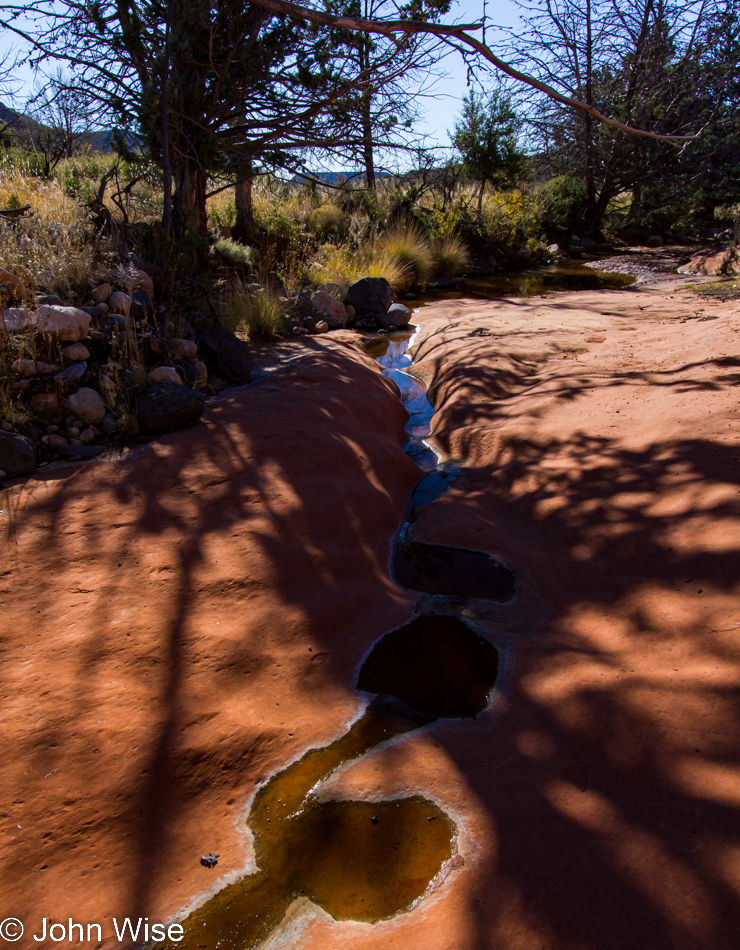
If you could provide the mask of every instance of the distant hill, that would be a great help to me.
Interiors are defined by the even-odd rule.
[[[5,124],[9,124],[8,132],[20,145],[27,144],[29,136],[33,138],[44,132],[49,130],[48,126],[42,124],[27,116],[16,111],[0,102],[0,131]],[[79,139],[80,144],[86,145],[94,151],[111,151],[113,131],[94,131],[83,135]],[[135,141],[130,136],[130,140],[133,145]]]

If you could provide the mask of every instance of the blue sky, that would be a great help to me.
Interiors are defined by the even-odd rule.
[[[468,91],[466,66],[459,54],[451,52],[440,65],[440,70],[443,74],[434,87],[435,99],[425,102],[424,109],[426,116],[418,127],[439,145],[448,145],[447,130],[451,130],[460,111],[462,99]],[[486,39],[489,46],[496,52],[497,39],[504,36],[504,30],[515,26],[519,19],[517,7],[512,0],[486,0],[488,23]],[[454,19],[459,22],[476,22],[482,20],[484,0],[462,0],[455,4],[448,20]],[[482,69],[478,75],[485,84],[485,73]]]
[[[467,91],[467,69],[460,54],[452,52],[437,66],[439,77],[434,83],[429,95],[421,102],[421,110],[424,116],[418,127],[428,137],[430,144],[449,145],[447,131],[453,128],[463,98]],[[518,11],[513,0],[485,0],[489,26],[487,34],[488,45],[495,49],[498,37],[503,37],[503,30],[496,27],[509,28],[515,26],[518,20]],[[484,0],[461,0],[454,5],[450,15],[445,19],[460,22],[476,22],[483,18]],[[29,69],[23,68],[16,73],[20,96],[31,91],[33,78]],[[8,35],[0,33],[0,53],[12,43]],[[11,105],[11,101],[5,97],[6,104]],[[483,71],[481,77],[485,83]]]

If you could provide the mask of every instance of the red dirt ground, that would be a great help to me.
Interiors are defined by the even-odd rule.
[[[340,771],[324,793],[385,798],[416,791],[435,799],[459,824],[458,850],[464,861],[415,910],[380,924],[337,923],[301,903],[269,945],[315,950],[735,950],[740,930],[740,590],[739,430],[740,330],[737,308],[664,288],[571,294],[493,303],[466,300],[435,304],[420,311],[415,370],[431,387],[436,445],[447,455],[465,459],[468,468],[450,492],[425,509],[413,530],[418,538],[487,550],[512,566],[519,587],[515,603],[467,611],[474,626],[500,646],[506,659],[493,707],[475,721],[440,723]],[[0,781],[2,910],[36,925],[42,916],[92,921],[117,915],[165,919],[248,863],[249,843],[237,825],[257,782],[309,747],[338,735],[361,706],[351,684],[359,660],[379,635],[409,619],[415,599],[387,579],[388,544],[418,472],[402,455],[404,413],[387,383],[365,357],[334,343],[209,407],[207,425],[167,436],[127,460],[60,469],[0,494],[9,532],[0,577],[5,764]],[[213,873],[200,868],[197,856],[213,849],[223,856]]]

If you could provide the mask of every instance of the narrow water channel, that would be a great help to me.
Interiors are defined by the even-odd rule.
[[[378,921],[412,909],[449,868],[457,850],[458,827],[441,807],[417,794],[387,801],[321,800],[321,787],[338,769],[385,744],[441,719],[476,718],[489,704],[499,670],[499,655],[494,646],[449,611],[465,603],[511,600],[516,594],[514,573],[486,552],[423,542],[411,537],[420,510],[452,487],[465,470],[459,465],[441,461],[429,443],[435,412],[419,382],[410,375],[412,331],[370,338],[363,348],[396,384],[409,415],[406,451],[424,473],[411,496],[401,524],[392,541],[391,571],[398,586],[433,597],[437,610],[427,604],[413,621],[380,637],[359,668],[355,688],[370,699],[362,715],[330,745],[309,751],[266,781],[255,794],[247,820],[254,842],[256,871],[223,888],[183,921],[185,937],[165,950],[253,950],[279,926],[294,899],[306,897],[337,920]],[[595,276],[596,287],[606,285],[599,274],[582,267],[576,276],[579,290]],[[632,279],[610,274],[606,286],[624,286]]]

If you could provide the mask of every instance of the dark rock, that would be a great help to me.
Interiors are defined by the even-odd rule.
[[[427,285],[430,290],[442,290],[453,289],[455,286],[455,281],[444,275],[440,275],[432,278]],[[406,299],[413,299],[414,295],[409,298],[408,294],[404,296]]]
[[[47,305],[50,306],[63,306],[63,301],[58,295],[41,295],[36,298],[37,306]]]
[[[78,458],[92,458],[101,454],[104,450],[104,446],[86,445],[63,445],[55,450],[59,456],[69,459]]]
[[[314,333],[316,328],[317,320],[312,316],[305,316],[302,321],[303,328],[309,332]]]
[[[157,384],[144,391],[137,403],[139,422],[143,428],[156,431],[188,425],[199,421],[205,409],[205,400],[200,393],[181,385],[166,382]]]
[[[213,868],[217,865],[219,856],[221,855],[211,852],[207,855],[200,855],[200,861],[201,865],[209,869]]]
[[[85,375],[88,365],[86,361],[72,364],[64,370],[53,377],[55,383],[62,386],[69,385],[78,381]]]
[[[111,413],[107,413],[101,424],[101,429],[105,435],[111,435],[116,432],[117,428],[116,421],[116,417]]]
[[[491,275],[495,273],[497,268],[492,260],[484,258],[471,258],[469,269],[471,274],[479,276]]]
[[[0,430],[0,469],[10,476],[22,475],[34,471],[36,467],[36,459],[35,450],[31,440],[21,435],[13,434]]]
[[[134,291],[132,295],[131,314],[136,321],[154,321],[154,308],[149,293],[144,289],[139,289]]]
[[[97,318],[101,319],[107,317],[109,312],[108,310],[101,307],[95,306],[89,306],[81,308],[84,312],[88,314],[93,318]]]
[[[233,383],[243,383],[248,382],[252,367],[249,347],[245,342],[240,340],[226,328],[218,325],[212,327],[202,334],[199,341],[201,353],[207,365],[213,368],[218,375]]]
[[[385,314],[393,301],[393,295],[391,286],[385,278],[375,277],[367,277],[351,285],[347,293],[346,303],[354,307],[356,312],[360,314]]]
[[[288,308],[290,312],[299,314],[308,314],[313,313],[314,308],[311,299],[311,294],[305,291],[303,291],[293,300]]]
[[[195,365],[187,360],[182,359],[174,362],[174,366],[179,374],[183,381],[184,385],[192,389],[196,387],[198,382],[198,374]]]
[[[654,248],[660,247],[664,245],[664,239],[659,235],[652,235],[647,238],[645,243],[647,247]]]
[[[385,328],[404,326],[408,324],[412,314],[411,310],[402,303],[394,303],[382,317],[378,321],[380,326]]]
[[[587,235],[580,238],[580,246],[587,249],[592,249],[598,247],[598,242],[591,237]]]

